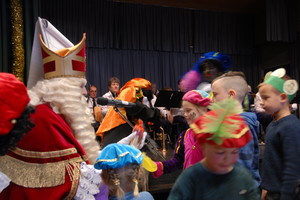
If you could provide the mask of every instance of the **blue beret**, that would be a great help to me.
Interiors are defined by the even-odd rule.
[[[132,163],[141,164],[143,159],[143,157],[141,151],[136,148],[132,146],[128,145],[114,143],[106,146],[102,151],[96,161],[96,164],[93,166],[97,169],[106,169],[117,168],[121,168],[126,165]]]

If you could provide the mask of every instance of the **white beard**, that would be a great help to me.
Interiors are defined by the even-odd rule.
[[[90,162],[93,163],[95,162],[100,148],[96,140],[94,129],[91,125],[93,118],[90,112],[86,101],[84,97],[81,93],[81,84],[85,85],[86,80],[81,78],[53,78],[55,79],[45,80],[38,82],[36,86],[32,88],[29,92],[30,97],[32,99],[30,103],[35,106],[44,103],[49,103],[55,113],[62,114],[72,130],[74,135],[77,140],[81,145],[85,151],[87,155]]]

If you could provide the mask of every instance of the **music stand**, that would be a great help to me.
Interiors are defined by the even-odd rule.
[[[156,107],[166,107],[167,109],[174,108],[179,108],[181,107],[181,103],[184,92],[176,91],[167,91],[163,90],[158,93],[157,99],[154,105]]]

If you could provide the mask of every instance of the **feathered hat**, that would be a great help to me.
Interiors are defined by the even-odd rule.
[[[199,59],[194,65],[193,71],[194,70],[200,72],[200,65],[206,60],[210,59],[219,61],[222,64],[223,68],[224,69],[220,69],[224,72],[227,71],[232,64],[231,61],[230,57],[228,55],[220,53],[221,52],[208,52],[204,54],[199,58]]]
[[[230,66],[232,65],[230,57],[228,55],[220,53],[221,52],[208,52],[204,54],[199,58],[199,59],[194,65],[194,67],[183,76],[180,84],[182,88],[186,91],[192,90],[197,88],[197,87],[201,81],[201,76],[200,71],[201,71],[200,67],[202,63],[206,60],[210,59],[219,61],[222,65],[223,67],[222,71],[227,71]]]
[[[14,125],[16,119],[19,118],[27,106],[30,100],[25,85],[20,81],[12,74],[6,73],[0,73],[0,106],[1,110],[0,115],[0,135],[5,135],[9,133],[12,129]]]
[[[239,104],[236,100],[229,98],[217,103],[213,103],[209,108],[211,110],[200,117],[192,124],[190,126],[196,135],[196,137],[200,144],[202,143],[206,143],[214,145],[219,145],[225,148],[240,148],[244,146],[251,140],[252,136],[249,128],[240,114],[243,111],[239,108]]]
[[[205,107],[209,106],[209,105],[211,102],[210,98],[208,93],[202,90],[191,90],[184,94],[183,98],[182,99],[183,101],[187,101],[193,104],[194,104]]]
[[[121,168],[126,165],[129,164],[141,164],[143,160],[143,156],[140,150],[132,146],[128,145],[113,143],[115,144],[110,144],[105,147],[100,154],[96,161],[96,164],[94,165],[96,169],[110,169]]]

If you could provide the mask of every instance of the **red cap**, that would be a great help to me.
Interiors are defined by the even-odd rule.
[[[252,136],[250,130],[243,117],[239,113],[238,102],[232,99],[227,99],[223,101],[213,104],[209,107],[211,110],[200,117],[196,120],[190,126],[196,135],[196,137],[200,144],[203,143],[208,143],[213,145],[217,145],[221,146],[225,148],[240,148],[244,146],[251,140]]]
[[[20,117],[23,111],[24,111],[30,100],[27,91],[27,89],[23,83],[16,78],[13,74],[5,73],[0,73],[0,111],[1,109],[0,116],[0,135],[5,135],[9,133],[13,127],[13,126],[15,122],[14,120]]]

